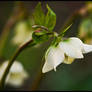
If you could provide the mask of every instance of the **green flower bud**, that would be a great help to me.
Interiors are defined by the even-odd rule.
[[[38,29],[34,32],[33,32],[32,36],[33,40],[37,43],[40,43],[48,40],[50,36],[51,35],[47,35],[50,34],[46,31],[42,30],[40,28]]]

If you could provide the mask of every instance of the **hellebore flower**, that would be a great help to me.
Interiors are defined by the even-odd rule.
[[[28,78],[28,74],[24,69],[21,63],[17,61],[15,61],[10,70],[7,77],[5,82],[7,83],[5,84],[10,84],[10,85],[15,86],[18,87],[16,86],[21,86],[26,78]],[[8,64],[8,61],[5,61],[0,67],[0,80]]]
[[[92,45],[88,45],[83,43],[80,39],[75,37],[71,37],[71,38],[66,39],[60,42],[59,43],[55,48],[55,46],[51,46],[47,51],[45,55],[45,61],[46,61],[43,67],[42,72],[44,73],[50,71],[54,69],[56,72],[56,68],[59,64],[63,63],[70,64],[72,63],[74,59],[80,59],[84,57],[83,54],[84,53],[88,53],[92,51]]]
[[[19,45],[24,42],[30,38],[32,38],[32,34],[33,30],[29,28],[26,21],[22,21],[20,22],[16,25],[14,31],[15,29],[15,34],[12,40],[12,41],[15,45]]]

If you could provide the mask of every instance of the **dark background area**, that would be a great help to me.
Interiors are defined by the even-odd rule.
[[[57,67],[57,71],[56,72],[52,71],[45,74],[42,78],[40,82],[39,86],[37,90],[72,90],[92,90],[92,57],[92,53],[90,53],[85,55],[84,59],[76,60],[70,65],[63,64],[65,65],[61,66],[63,65],[59,65],[59,67]],[[25,82],[22,87],[18,88],[15,88],[11,86],[7,85],[6,88],[10,90],[13,89],[18,90],[16,89],[25,90],[30,90],[31,84],[33,80],[34,79],[38,69],[41,63],[42,57],[44,55],[44,51],[47,49],[49,44],[47,43],[45,43],[40,46],[41,47],[35,48],[30,48],[22,52],[17,59],[18,60],[20,60],[23,64],[25,68],[29,73],[30,74],[30,78],[27,80]],[[75,11],[79,9],[86,4],[84,3],[86,2],[80,1],[45,1],[41,3],[44,11],[46,11],[46,7],[45,6],[48,2],[48,4],[55,13],[56,13],[57,19],[56,25],[54,31],[60,32],[59,31],[62,27],[65,22],[71,14]],[[12,11],[14,7],[14,3],[16,2],[7,2],[3,1],[5,2],[0,2],[0,33],[1,33],[5,24],[10,16]],[[12,38],[12,32],[10,32],[8,39],[4,48],[4,51],[3,56],[7,59],[9,59],[14,52],[15,50],[15,46],[11,45],[10,41]],[[66,37],[76,36],[78,30],[78,26],[80,23],[81,19],[76,19],[76,20],[71,29],[68,33],[67,31]],[[32,12],[37,4],[39,2],[34,1],[30,1],[29,3],[28,1],[23,3],[25,3],[25,6],[29,12]],[[10,48],[12,49],[9,49]]]

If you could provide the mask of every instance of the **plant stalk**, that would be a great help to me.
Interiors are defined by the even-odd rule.
[[[29,44],[33,43],[33,40],[31,39],[29,40],[22,45],[20,46],[19,47],[16,51],[15,53],[10,60],[6,68],[4,73],[0,82],[0,88],[3,88],[4,87],[6,78],[12,65],[17,57]],[[32,44],[32,46],[33,46],[33,45]]]

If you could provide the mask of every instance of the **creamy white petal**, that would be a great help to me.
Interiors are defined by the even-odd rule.
[[[15,61],[11,67],[10,72],[17,73],[19,73],[23,71],[23,65],[19,62]]]
[[[63,62],[64,58],[64,54],[63,50],[62,50],[58,47],[51,47],[50,46],[49,51],[47,51],[45,59],[46,61],[43,67],[42,72],[44,73],[50,71],[54,69],[56,72],[56,67]]]
[[[50,71],[53,70],[53,65],[51,63],[50,65],[48,61],[45,61],[45,63],[42,69],[42,73],[45,73]],[[52,61],[51,60],[51,62],[52,62]]]
[[[17,87],[17,86],[21,86],[26,78],[28,77],[28,75],[26,71],[23,71],[19,73],[11,73],[10,71],[10,75],[7,81],[6,82],[6,83]]]
[[[83,53],[87,53],[92,52],[92,45],[83,44]]]
[[[81,50],[82,48],[83,50],[83,43],[79,38],[75,37],[71,37],[70,39],[69,37],[70,43],[71,44],[75,47]]]
[[[81,49],[82,53],[88,53],[92,51],[92,45],[85,44],[78,38],[72,37],[69,39],[73,40],[71,41],[75,46],[76,47],[77,47]]]
[[[59,43],[60,48],[62,48],[67,56],[69,56],[73,58],[83,58],[83,57],[80,45],[82,44],[77,40],[79,39],[75,38],[71,37],[73,38],[69,38],[67,41],[63,41]]]
[[[24,79],[28,78],[28,74],[24,69],[21,63],[17,61],[15,61],[11,67],[10,70],[10,72],[9,72],[7,77],[5,83],[8,84],[15,86],[21,86],[24,80]],[[9,62],[8,60],[4,62],[0,67],[0,79],[1,79],[4,72]]]
[[[20,74],[22,73],[18,74],[14,73],[16,74],[11,74],[7,82],[6,83],[11,85],[14,86],[21,86],[23,84],[24,80],[24,77]]]

